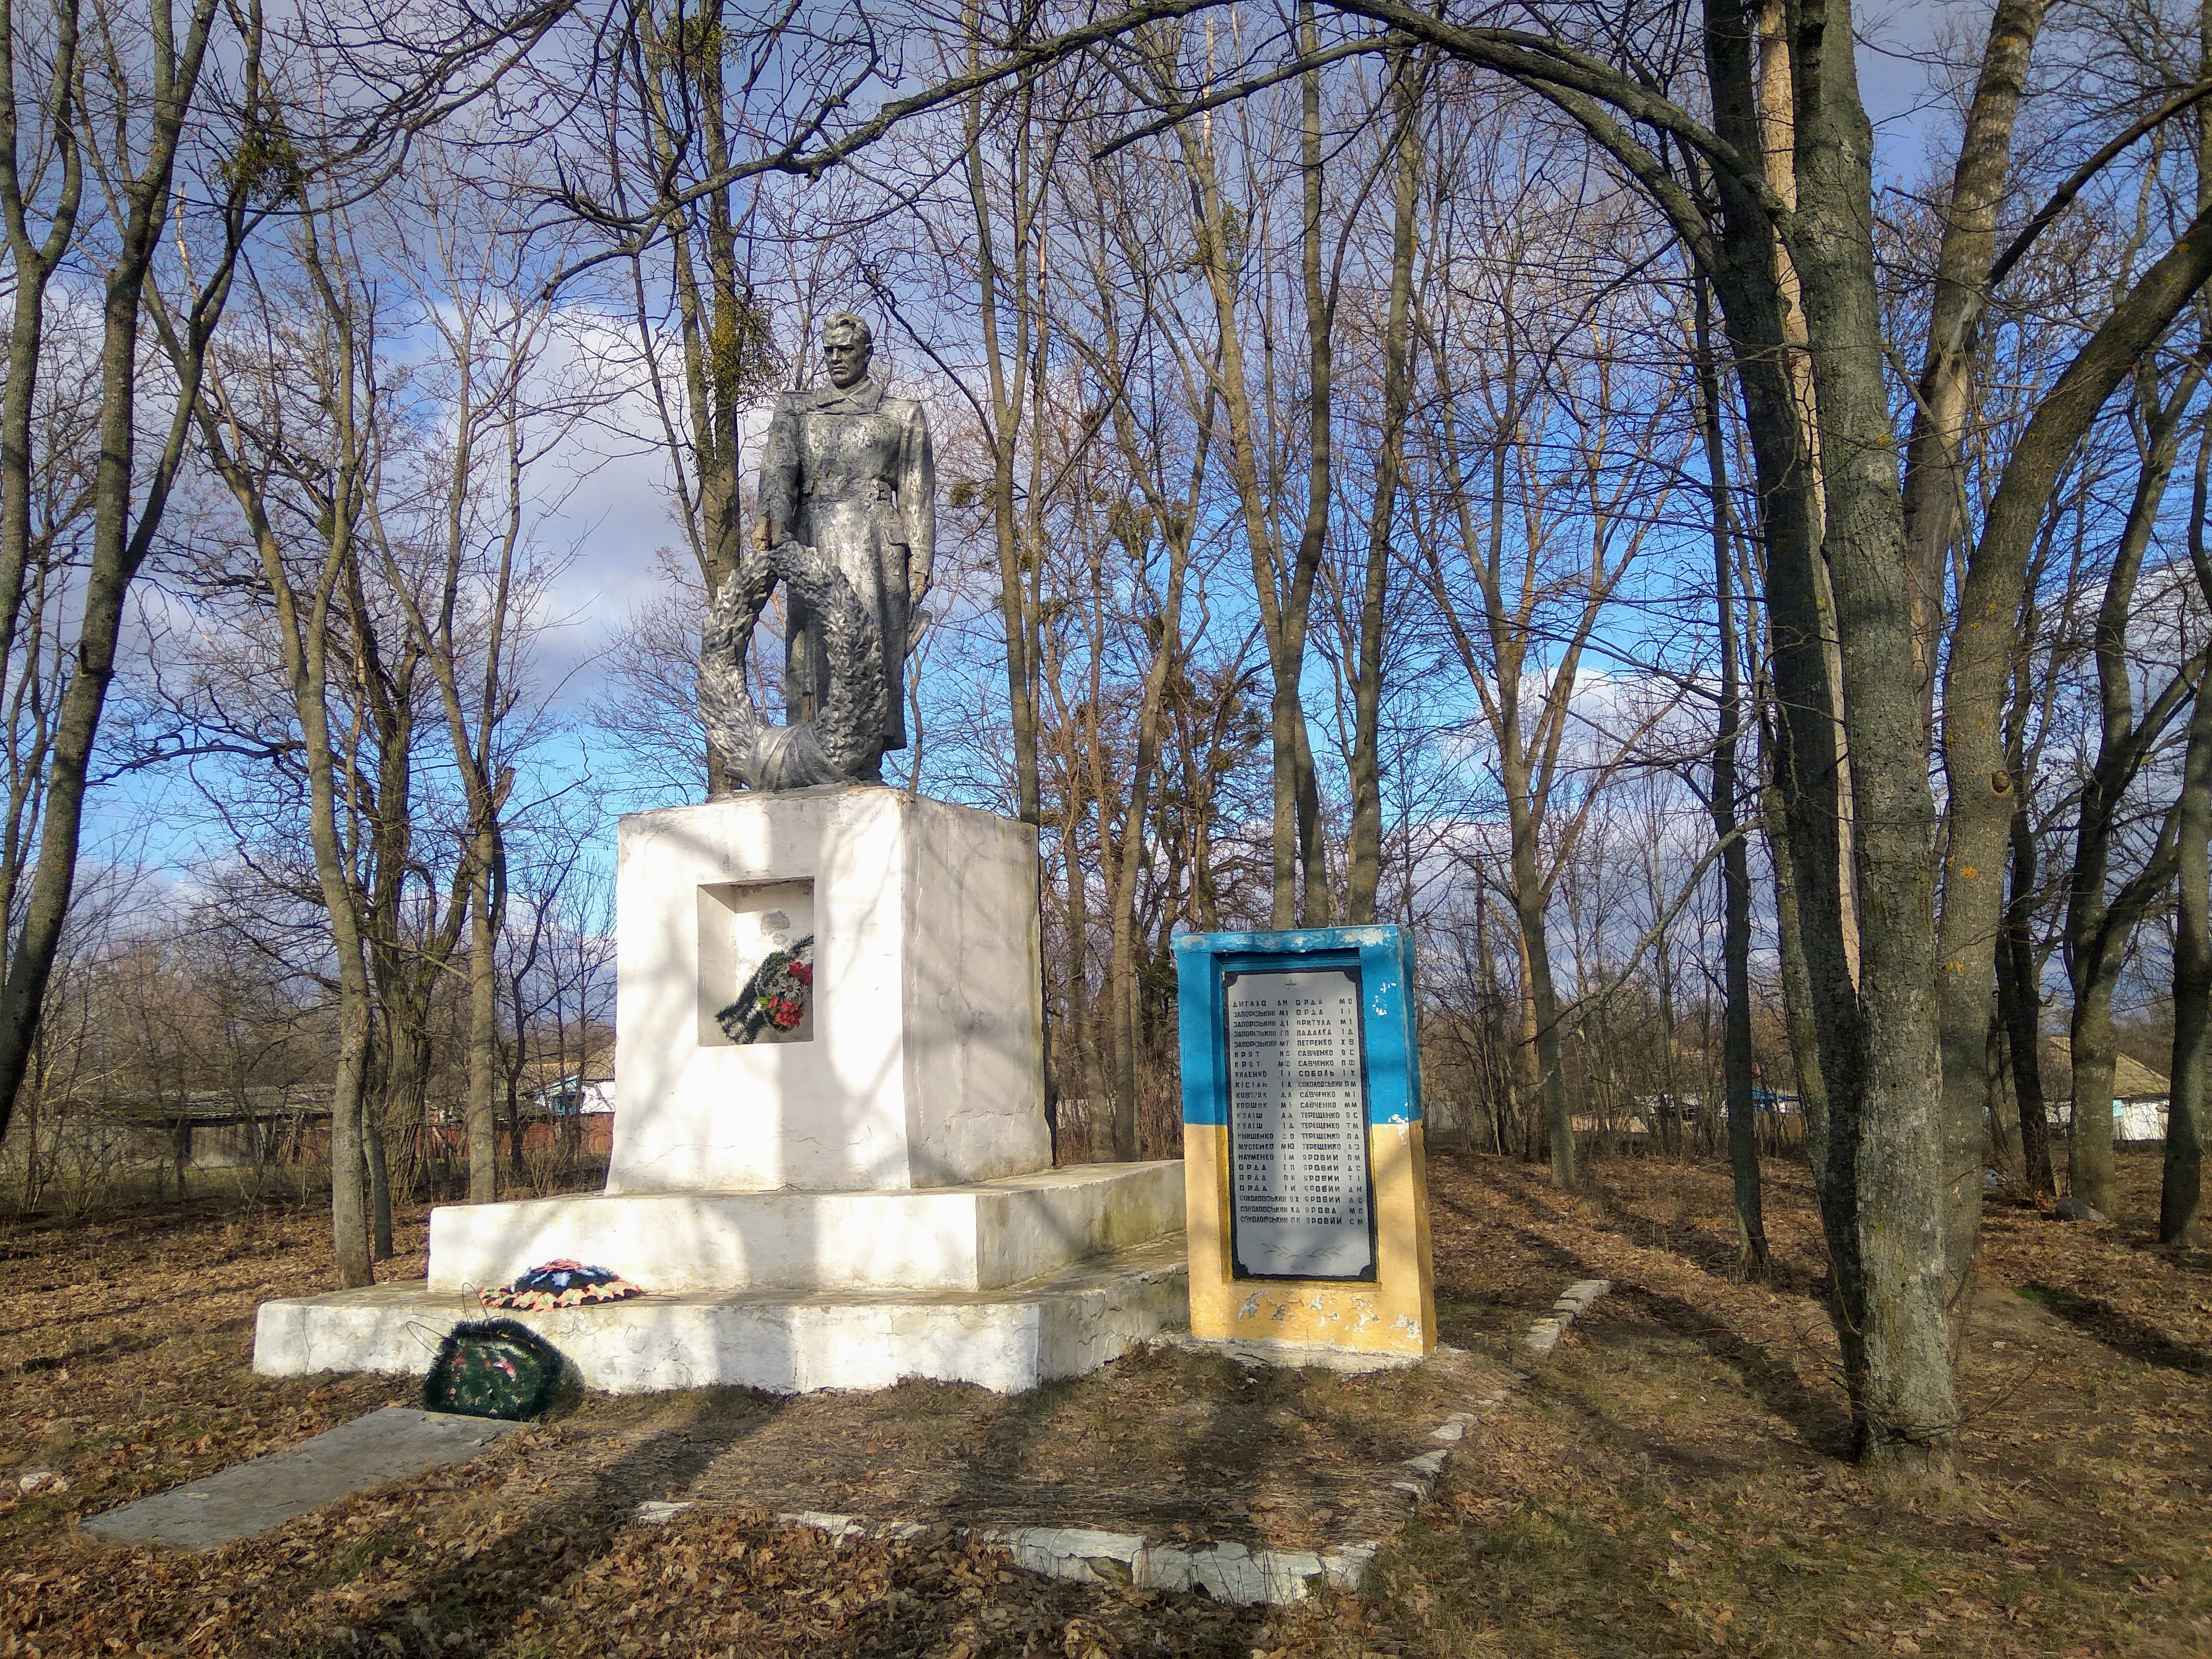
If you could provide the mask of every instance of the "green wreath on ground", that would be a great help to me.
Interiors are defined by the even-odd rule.
[[[544,1338],[514,1320],[494,1319],[457,1324],[443,1339],[424,1382],[421,1397],[423,1408],[433,1412],[520,1421],[542,1415],[561,1399],[567,1365],[562,1355]]]

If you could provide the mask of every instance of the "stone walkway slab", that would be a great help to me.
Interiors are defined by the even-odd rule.
[[[185,1551],[206,1550],[266,1532],[300,1515],[367,1489],[412,1476],[434,1467],[467,1462],[519,1424],[388,1406],[285,1450],[270,1454],[101,1515],[84,1524],[84,1532],[106,1541],[126,1544],[155,1543]]]

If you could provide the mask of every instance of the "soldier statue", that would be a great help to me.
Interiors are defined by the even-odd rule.
[[[888,397],[867,375],[872,337],[865,320],[842,312],[825,322],[821,336],[830,386],[781,396],[768,429],[760,470],[758,527],[738,572],[714,597],[702,661],[701,700],[711,740],[750,787],[771,790],[879,778],[881,751],[906,745],[904,666],[933,564],[935,520],[933,461],[927,422],[917,401]],[[787,590],[787,726],[763,723],[744,686],[744,655],[760,610],[779,579]]]

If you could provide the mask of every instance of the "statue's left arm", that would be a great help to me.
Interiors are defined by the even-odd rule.
[[[917,402],[908,421],[902,449],[898,490],[899,508],[905,523],[908,551],[908,597],[909,608],[918,608],[928,587],[933,563],[935,522],[935,483],[933,445],[926,413]]]
[[[759,467],[757,538],[767,546],[795,534],[801,498],[799,417],[793,397],[788,394],[777,398],[763,443]]]

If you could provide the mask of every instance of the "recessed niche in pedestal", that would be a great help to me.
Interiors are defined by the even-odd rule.
[[[697,888],[698,948],[697,1040],[702,1047],[738,1046],[723,1018],[769,957],[811,943],[815,931],[814,884],[811,878],[768,882],[702,884]],[[787,1030],[770,1023],[761,1024],[754,1042],[805,1042],[815,1038],[814,1001],[810,988],[799,1024]]]
[[[618,1027],[623,1045],[608,1192],[913,1189],[986,1181],[1050,1167],[1044,1112],[1035,828],[879,786],[781,792],[743,792],[702,805],[625,816],[618,847]],[[781,938],[793,945],[813,938],[808,1018],[776,1040],[734,1041],[722,1014]]]

